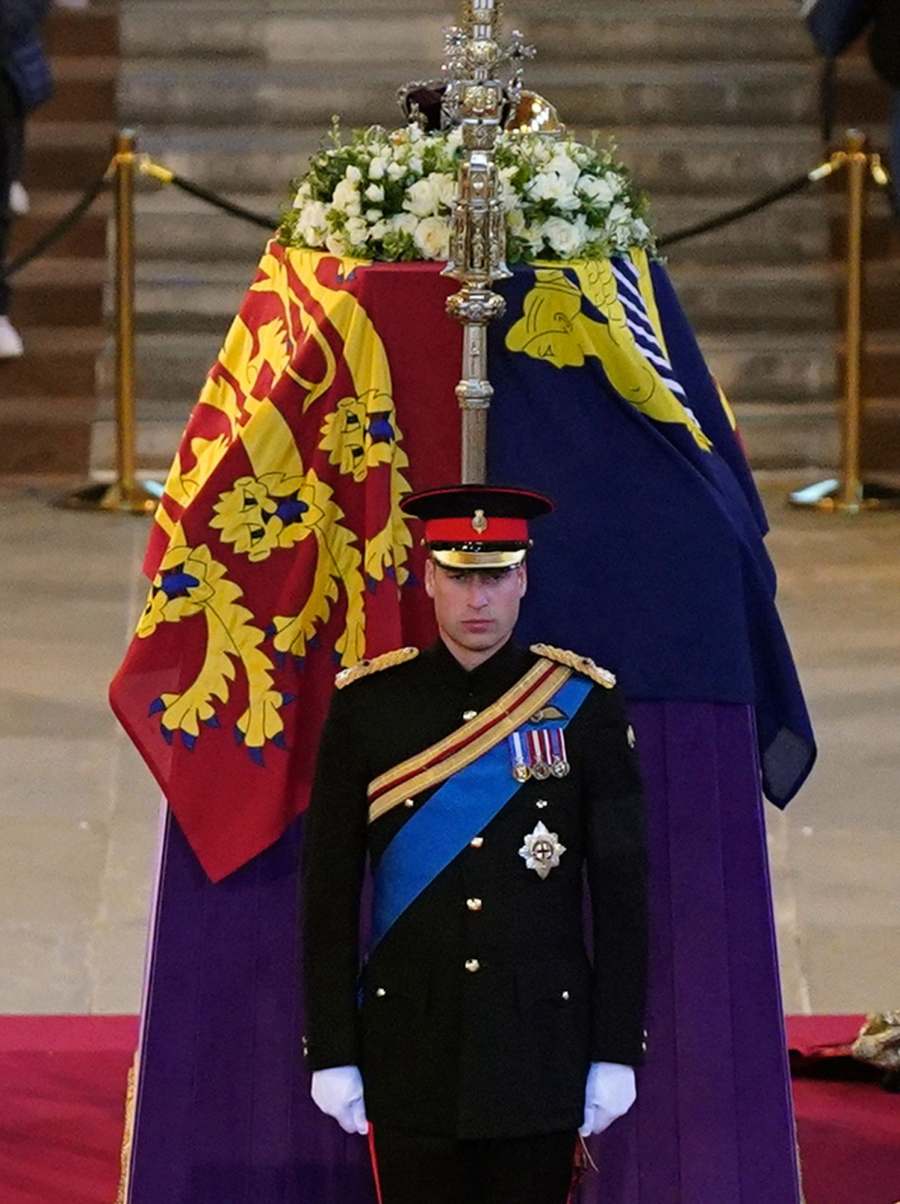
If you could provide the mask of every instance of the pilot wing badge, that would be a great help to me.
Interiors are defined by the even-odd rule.
[[[524,837],[524,844],[518,854],[524,859],[527,868],[535,871],[541,879],[546,879],[552,869],[559,866],[561,856],[567,848],[560,842],[556,833],[549,831],[543,822],[539,821],[532,832]]]

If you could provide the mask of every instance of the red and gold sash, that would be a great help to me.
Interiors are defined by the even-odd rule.
[[[542,658],[505,693],[487,708],[440,741],[375,778],[368,786],[369,811],[368,817],[370,824],[407,799],[444,781],[473,762],[535,715],[572,675],[573,669]]]

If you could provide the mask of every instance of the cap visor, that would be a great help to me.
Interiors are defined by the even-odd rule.
[[[431,556],[441,567],[463,569],[485,569],[514,567],[523,563],[528,549],[481,551],[464,551],[452,549],[431,549]]]

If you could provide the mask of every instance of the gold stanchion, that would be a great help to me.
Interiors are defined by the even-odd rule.
[[[135,432],[136,422],[135,399],[135,282],[134,193],[136,157],[136,136],[132,130],[123,130],[116,136],[110,171],[115,174],[116,262],[115,285],[116,317],[116,480],[111,484],[92,482],[62,497],[57,504],[66,508],[138,513],[148,513],[154,511],[163,492],[162,483],[136,480]]]
[[[866,135],[858,130],[848,130],[844,149],[833,154],[830,161],[831,171],[844,170],[847,175],[847,230],[845,360],[845,385],[841,427],[841,478],[821,481],[790,494],[789,504],[831,513],[857,514],[865,510],[892,509],[900,506],[900,491],[886,485],[864,481],[861,474],[860,439],[863,415],[862,386],[862,365],[864,349],[863,296],[864,270],[863,239],[866,211],[867,185],[870,174],[879,186],[886,186],[888,180],[879,156],[868,152]]]

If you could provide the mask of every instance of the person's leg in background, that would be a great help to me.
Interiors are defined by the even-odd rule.
[[[25,115],[21,110],[14,124],[12,151],[12,161],[10,169],[10,177],[12,182],[10,187],[9,206],[12,216],[23,216],[29,212],[30,206],[30,199],[22,182],[24,171],[26,120]]]
[[[900,89],[894,91],[892,99],[891,120],[890,172],[892,177],[891,186],[891,199],[895,218],[900,219]]]
[[[5,276],[10,226],[9,196],[15,152],[16,124],[19,118],[19,108],[16,94],[5,73],[0,72],[0,359],[15,358],[23,354],[22,340],[8,319],[9,287]]]

